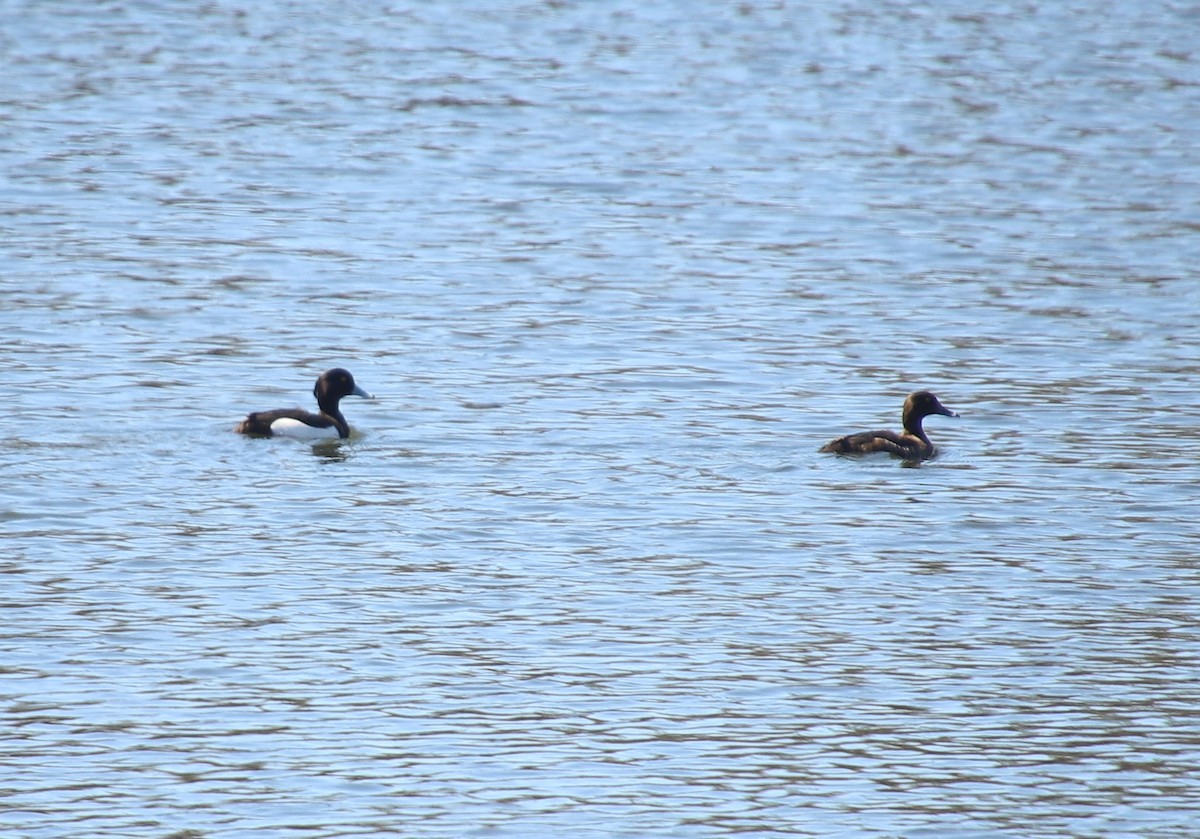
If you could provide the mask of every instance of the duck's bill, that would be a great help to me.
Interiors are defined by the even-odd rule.
[[[943,406],[939,406],[940,409],[938,413],[945,416],[956,418],[958,418],[960,415],[956,412]]]
[[[356,385],[351,394],[364,399],[373,400],[375,397],[360,386]]]

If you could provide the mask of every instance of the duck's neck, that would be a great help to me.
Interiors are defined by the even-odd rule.
[[[317,402],[320,411],[325,414],[332,417],[340,417],[340,399],[324,399],[318,398]]]
[[[339,437],[344,438],[349,437],[349,427],[347,422],[338,408],[337,403],[332,406],[324,405],[320,406],[321,412],[333,421],[338,431]]]
[[[923,430],[923,416],[914,413],[904,415],[902,419],[904,428],[907,433],[918,438],[926,445],[931,445],[930,441]]]

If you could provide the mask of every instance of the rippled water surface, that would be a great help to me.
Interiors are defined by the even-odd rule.
[[[1185,3],[662,2],[416,3],[36,3],[0,1],[0,168],[0,334],[5,422],[0,447],[0,714],[0,825],[18,837],[464,836],[1169,837],[1193,835],[1200,820],[1200,336],[1200,13]],[[305,404],[317,373],[345,365],[378,400],[344,402],[353,438],[318,446],[232,434],[247,410]],[[930,388],[963,416],[928,420],[942,456],[920,465],[817,454],[820,444],[847,431],[896,426],[906,392]]]

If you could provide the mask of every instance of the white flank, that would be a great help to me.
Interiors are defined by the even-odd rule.
[[[271,423],[271,431],[274,436],[285,437],[301,440],[321,440],[338,439],[339,435],[336,427],[331,426],[324,428],[314,427],[293,418],[280,418]]]

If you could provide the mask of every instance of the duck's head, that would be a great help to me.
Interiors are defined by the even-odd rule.
[[[920,418],[936,414],[951,417],[959,417],[957,413],[945,407],[933,393],[928,391],[918,391],[909,395],[905,402],[903,412],[904,417]]]
[[[317,380],[313,392],[319,406],[328,412],[336,412],[340,401],[343,397],[352,395],[367,399],[374,399],[372,395],[357,385],[351,373],[343,368],[334,368],[321,374]]]

